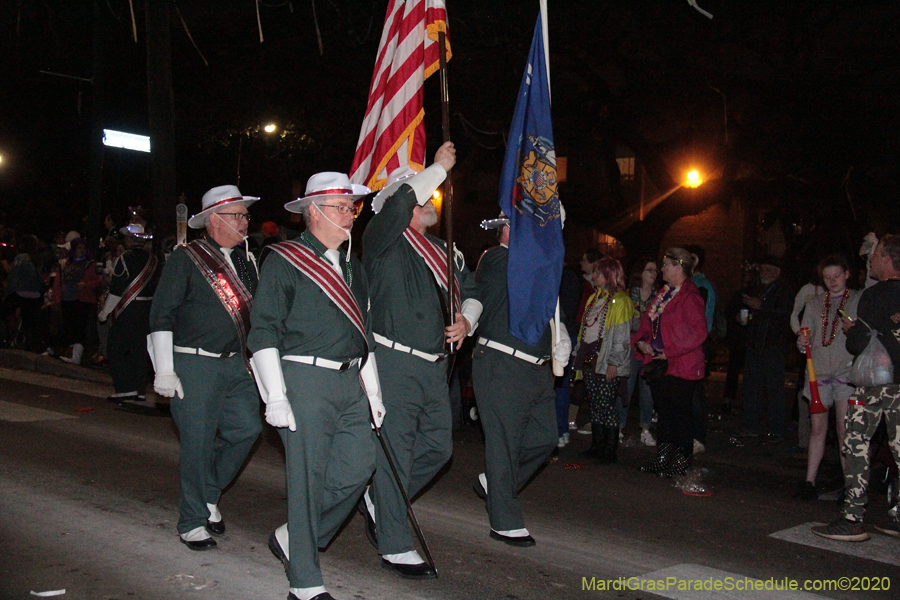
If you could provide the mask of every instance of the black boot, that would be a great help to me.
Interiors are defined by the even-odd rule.
[[[592,442],[590,447],[586,450],[581,452],[580,456],[591,459],[599,458],[603,451],[606,441],[607,430],[600,423],[592,422],[591,433],[592,431]]]
[[[674,444],[664,442],[662,443],[658,443],[656,459],[652,463],[640,467],[640,472],[656,473],[660,473],[663,468],[669,463],[672,454],[674,450]]]
[[[606,437],[604,446],[598,458],[598,461],[603,464],[612,464],[617,462],[617,450],[619,443],[619,430],[617,426],[603,428],[606,430]]]

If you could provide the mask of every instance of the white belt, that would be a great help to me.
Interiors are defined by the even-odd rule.
[[[289,355],[281,356],[283,360],[321,367],[333,370],[344,371],[359,364],[362,359],[358,358],[343,362],[326,359],[320,357]]]
[[[485,345],[490,348],[495,349],[504,353],[536,365],[541,365],[548,362],[549,358],[539,358],[525,353],[521,351],[495,341],[494,341],[481,337],[477,340],[480,345]]]
[[[173,348],[174,352],[216,358],[228,358],[234,356],[237,352],[218,353],[214,353],[206,351],[201,348],[193,348],[174,345]]]
[[[374,338],[379,344],[398,351],[411,354],[430,362],[436,362],[446,357],[446,354],[432,354],[423,352],[393,341],[377,333],[373,333]]]
[[[139,296],[134,298],[133,297],[133,301],[152,301],[153,299],[153,297],[145,297]]]

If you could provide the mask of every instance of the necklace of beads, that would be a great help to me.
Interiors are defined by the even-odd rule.
[[[821,315],[822,325],[822,329],[821,333],[822,339],[822,346],[827,347],[831,345],[836,337],[838,325],[840,320],[840,310],[843,310],[849,298],[849,289],[845,289],[831,325],[830,337],[826,339],[826,331],[828,327],[828,318],[831,306],[831,291],[826,292]]]
[[[583,330],[586,330],[592,327],[599,321],[602,319],[601,328],[598,337],[602,337],[603,330],[602,332],[609,306],[608,297],[599,295],[597,297],[585,311],[582,320]],[[595,304],[601,300],[604,300],[604,304],[594,313]],[[592,319],[590,319],[592,312],[594,314]]]

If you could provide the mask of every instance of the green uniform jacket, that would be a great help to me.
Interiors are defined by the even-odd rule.
[[[153,300],[150,316],[150,332],[172,331],[174,345],[206,350],[215,353],[243,352],[234,322],[204,277],[182,247],[176,247],[164,266]],[[237,246],[232,254],[241,253],[251,282],[250,293],[254,293],[258,281],[255,267],[246,260],[242,246]],[[216,248],[221,246],[207,236],[208,241]]]
[[[436,354],[443,352],[445,323],[441,303],[437,291],[437,281],[423,259],[404,238],[403,233],[409,225],[417,200],[411,186],[403,185],[385,203],[381,211],[371,219],[363,235],[364,263],[371,286],[370,292],[372,303],[372,330],[391,340],[424,352]],[[457,254],[454,260],[455,271],[460,284],[460,301],[471,298],[478,299],[478,290],[461,254]],[[438,238],[425,234],[431,241],[446,249],[446,244]],[[446,291],[442,291],[446,303]]]
[[[479,262],[475,277],[480,292],[483,311],[479,323],[479,336],[511,347],[538,358],[549,356],[551,352],[551,336],[550,327],[548,323],[541,338],[536,346],[531,346],[511,335],[509,331],[507,276],[508,248],[503,246],[497,246],[484,252]]]
[[[251,316],[251,329],[248,340],[248,348],[253,352],[266,348],[278,348],[281,355],[313,356],[341,362],[367,356],[367,341],[334,302],[310,279],[276,252],[269,251],[270,255],[265,258]],[[374,341],[371,337],[368,313],[368,285],[365,272],[358,260],[351,256],[351,290],[366,321],[369,347],[373,347]],[[297,242],[310,246],[302,237]],[[330,268],[330,263],[320,258]]]
[[[142,247],[136,246],[125,251],[119,260],[114,264],[112,276],[108,293],[121,297],[132,281],[137,278],[146,265],[150,257],[150,252]],[[145,286],[139,293],[139,297],[153,297],[160,275],[160,270],[158,265],[157,270]]]

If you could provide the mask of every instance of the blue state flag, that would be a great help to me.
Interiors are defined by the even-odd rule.
[[[532,347],[537,344],[555,311],[564,258],[560,203],[557,190],[557,170],[551,118],[549,82],[540,15],[536,24],[528,62],[521,85],[509,137],[501,176],[499,202],[501,208],[510,220],[510,236],[507,275],[509,306],[509,333]]]

